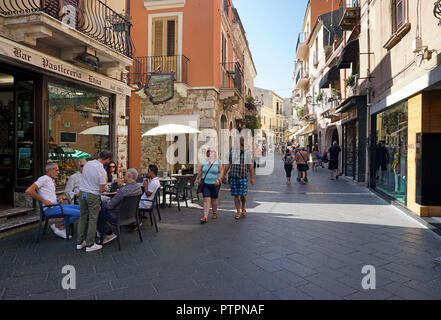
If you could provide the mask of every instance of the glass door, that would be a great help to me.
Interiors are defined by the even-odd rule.
[[[20,188],[26,188],[34,182],[34,160],[35,156],[34,131],[34,80],[18,77],[15,82],[16,94],[16,151],[16,186]]]
[[[0,210],[9,208],[13,206],[14,165],[14,127],[15,123],[14,106],[14,76],[0,72]]]

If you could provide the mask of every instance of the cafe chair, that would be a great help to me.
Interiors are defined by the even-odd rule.
[[[148,209],[139,207],[139,213],[141,218],[146,218],[145,213],[148,213],[150,218],[151,225],[154,225],[155,227],[156,232],[158,232],[157,222],[154,213],[155,206],[158,213],[159,220],[161,220],[160,217],[158,201],[159,188],[158,188],[155,193],[153,200],[145,199],[140,199],[141,203],[143,201],[152,203],[152,206]]]
[[[139,204],[141,195],[132,196],[124,197],[121,206],[120,214],[118,216],[116,223],[112,223],[108,221],[107,222],[110,226],[116,229],[116,233],[118,242],[118,247],[121,251],[121,226],[128,226],[135,224],[139,234],[140,242],[143,242],[140,226],[139,211]],[[102,244],[102,239],[100,239]]]
[[[195,182],[197,175],[198,174],[194,174],[191,178],[189,184],[188,183],[185,187],[185,189],[186,195],[188,191],[190,191],[191,201],[193,203],[194,203],[193,198],[194,198],[192,192],[195,186]],[[196,191],[196,194],[199,202],[199,199],[200,201],[198,193]]]
[[[69,240],[69,236],[73,236],[73,224],[69,223],[69,220],[70,216],[64,214],[63,207],[59,204],[54,204],[50,206],[44,205],[39,201],[40,217],[35,237],[35,241],[37,244],[40,238],[41,228],[43,222],[44,220],[45,224],[43,230],[43,236],[46,234],[50,218],[51,219],[60,218],[64,219],[64,223],[66,228],[66,240]],[[56,215],[45,215],[45,208],[56,207],[59,206],[61,211],[61,213]]]
[[[180,212],[180,201],[181,199],[185,201],[186,207],[188,207],[187,199],[185,189],[186,184],[187,186],[188,177],[180,177],[176,183],[175,185],[166,185],[165,188],[164,193],[169,195],[170,197],[170,207],[172,200],[172,196],[174,196],[178,204],[178,209]]]

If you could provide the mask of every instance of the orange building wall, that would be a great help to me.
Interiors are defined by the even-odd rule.
[[[194,0],[187,0],[186,5],[182,8],[155,10],[148,11],[144,6],[144,1],[134,0],[130,0],[130,13],[133,25],[131,34],[135,47],[135,52],[134,57],[148,56],[148,27],[148,15],[154,13],[183,12],[182,52],[190,61],[188,65],[188,85],[192,87],[211,87],[220,88],[221,36],[221,0],[212,0],[208,1]],[[138,95],[134,94],[129,98],[129,167],[140,168],[140,150],[141,136],[139,118],[140,120],[140,101]],[[232,38],[228,37],[229,60],[233,62],[233,47]],[[230,5],[230,24],[231,25],[232,14]]]
[[[312,28],[315,24],[319,16],[326,13],[331,12],[333,8],[334,11],[339,9],[341,0],[311,0],[311,30],[313,29]],[[332,7],[332,3],[334,3],[333,5]]]

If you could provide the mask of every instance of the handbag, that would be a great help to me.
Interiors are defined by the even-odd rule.
[[[309,166],[307,162],[303,156],[300,150],[299,152],[300,154],[304,161],[305,161],[306,165],[306,171],[310,170],[309,169]]]
[[[199,184],[197,189],[197,193],[202,193],[204,184],[204,181],[210,170],[214,163],[214,161],[209,168],[203,179],[201,179],[200,184]]]

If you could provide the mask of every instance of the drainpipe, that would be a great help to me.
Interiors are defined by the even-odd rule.
[[[366,110],[367,114],[366,125],[366,167],[366,184],[368,188],[371,186],[370,179],[371,159],[370,154],[372,142],[371,129],[371,115],[370,117],[371,101],[370,95],[371,93],[371,80],[370,76],[371,76],[370,72],[371,68],[370,61],[370,52],[371,54],[370,47],[370,4],[371,0],[367,0],[367,56],[368,60],[367,73],[368,80],[366,82],[370,84],[367,88],[367,106]]]

